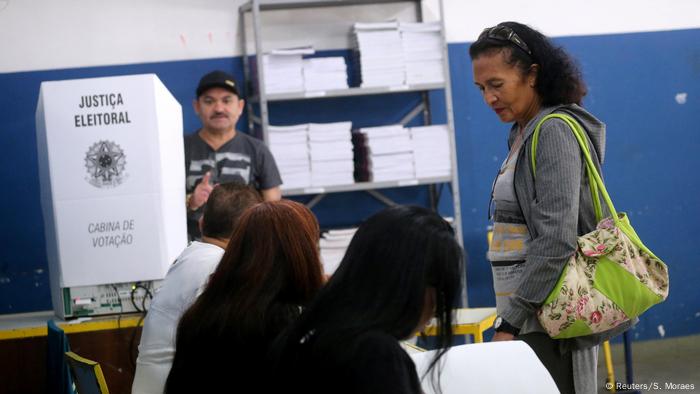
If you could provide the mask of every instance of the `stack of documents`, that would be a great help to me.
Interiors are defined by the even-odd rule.
[[[263,56],[265,90],[267,94],[294,92],[300,92],[304,91],[303,67],[303,60],[301,56],[314,53],[314,49],[310,47],[304,47],[302,48],[276,49],[268,53]]]
[[[406,69],[406,84],[429,83],[441,83],[445,81],[445,77],[443,65],[443,45],[440,22],[422,23],[409,23],[401,22],[399,26]]]
[[[320,241],[320,249],[321,259],[324,269],[324,273],[331,276],[335,271],[345,255],[347,248],[357,228],[333,230],[322,233]]]
[[[308,137],[308,124],[299,124],[301,125],[281,126],[274,126],[270,125],[268,129],[268,144],[278,166],[283,183],[281,189],[287,189],[309,187],[311,184],[311,174],[310,159]]]
[[[409,132],[401,125],[392,125],[388,126],[372,127],[358,129],[360,133],[364,137],[356,139],[364,144],[368,157],[366,162],[371,181],[376,182],[410,179],[415,178],[413,148]]]
[[[343,57],[320,57],[314,58],[304,59],[303,64],[304,87],[306,91],[320,91],[336,89],[348,89],[347,74],[347,66]]]
[[[450,154],[449,131],[447,125],[433,125],[429,126],[416,127],[410,128],[411,140],[415,162],[415,172],[417,178],[438,177],[442,177],[451,176],[451,163]]]
[[[322,187],[353,184],[354,178],[353,145],[351,139],[352,122],[323,123],[309,123],[308,133],[309,139],[311,171],[311,184],[315,187]]]
[[[401,36],[397,21],[377,23],[354,23],[354,44],[359,54],[359,68],[361,75],[361,87],[384,86],[395,86],[404,85],[406,72]]]

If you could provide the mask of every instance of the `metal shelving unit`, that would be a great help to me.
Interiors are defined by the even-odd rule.
[[[315,195],[307,204],[311,208],[329,193],[356,191],[365,191],[387,205],[396,204],[377,190],[398,187],[428,186],[432,208],[436,210],[443,184],[448,185],[452,195],[454,218],[453,223],[459,243],[463,243],[454,122],[448,55],[444,24],[444,13],[442,1],[439,1],[443,56],[444,83],[437,83],[379,87],[353,87],[346,89],[306,92],[267,94],[264,87],[265,73],[262,56],[255,56],[257,72],[257,95],[248,99],[248,115],[250,131],[254,129],[256,124],[261,128],[263,141],[268,142],[269,115],[267,103],[274,102],[330,98],[417,92],[421,94],[422,101],[399,122],[405,125],[417,116],[422,115],[424,125],[432,124],[428,91],[443,90],[445,98],[446,115],[449,132],[452,173],[451,177],[442,177],[383,182],[364,182],[332,187],[291,189],[283,190],[284,196],[303,195]],[[240,35],[242,43],[245,76],[248,88],[252,86],[251,66],[247,46],[248,40],[246,36],[245,17],[247,13],[251,13],[253,37],[256,55],[263,54],[261,12],[269,10],[288,10],[306,8],[335,7],[395,3],[414,3],[416,21],[423,21],[422,0],[381,0],[377,1],[361,0],[251,0],[239,7],[240,23]],[[467,307],[466,285],[462,295],[462,305]],[[259,106],[259,116],[255,116],[254,105]]]
[[[301,100],[317,98],[349,97],[353,96],[376,95],[412,92],[420,92],[434,90],[444,89],[445,85],[442,83],[431,83],[429,84],[421,84],[405,85],[386,87],[353,87],[346,89],[337,89],[320,91],[297,92],[268,94],[266,98],[268,102]],[[259,99],[258,95],[250,98],[253,103],[257,103]]]

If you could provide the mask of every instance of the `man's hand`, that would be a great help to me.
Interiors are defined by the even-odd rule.
[[[514,339],[514,335],[506,332],[496,332],[491,341],[493,342],[502,341],[510,341]]]
[[[212,190],[213,190],[214,186],[210,184],[211,173],[207,172],[204,176],[200,182],[195,188],[190,199],[189,200],[188,209],[192,210],[196,210],[206,203]]]

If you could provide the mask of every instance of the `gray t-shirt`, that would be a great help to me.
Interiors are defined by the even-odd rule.
[[[235,182],[250,185],[259,190],[265,190],[281,185],[282,181],[274,158],[269,150],[262,141],[237,131],[235,137],[215,151],[196,132],[185,137],[186,191],[191,193],[207,172],[211,172],[211,183],[222,183]]]

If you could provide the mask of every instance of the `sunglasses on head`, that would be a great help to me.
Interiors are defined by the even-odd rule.
[[[509,26],[498,25],[493,27],[487,28],[483,30],[478,39],[480,40],[486,38],[513,43],[519,48],[532,57],[532,53],[525,42],[512,30]]]

